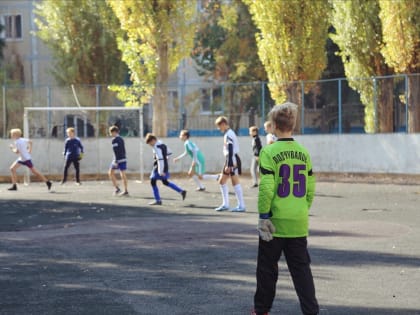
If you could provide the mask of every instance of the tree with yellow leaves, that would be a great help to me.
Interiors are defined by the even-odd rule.
[[[383,0],[379,0],[380,10],[379,16],[381,20],[382,24],[384,45],[381,51],[388,65],[394,68],[396,72],[406,74],[413,74],[407,76],[408,84],[408,132],[420,132],[420,35],[420,6],[418,0],[399,0],[395,1]]]
[[[127,87],[122,95],[133,104],[140,105],[152,99],[153,111],[152,127],[153,131],[157,136],[167,136],[167,104],[168,80],[170,73],[175,70],[183,58],[189,56],[193,45],[195,2],[191,0],[127,0],[123,1],[117,0],[107,0],[114,11],[120,22],[122,31],[118,38],[118,44],[122,54],[122,58],[130,68],[132,87]]]
[[[271,94],[273,98],[278,104],[287,99],[296,103],[301,104],[301,85],[298,81],[307,80],[315,80],[319,79],[327,63],[325,48],[328,32],[330,7],[327,0],[288,0],[243,0],[248,6],[259,31],[256,35],[259,56],[267,72]],[[307,90],[311,88],[310,84],[304,85]]]

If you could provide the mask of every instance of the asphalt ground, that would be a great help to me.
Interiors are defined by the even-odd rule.
[[[184,202],[181,196],[168,188],[160,186],[163,206],[149,206],[152,194],[149,183],[129,182],[130,197],[112,197],[112,187],[108,181],[93,181],[77,186],[70,182],[63,186],[54,183],[53,192],[48,193],[44,184],[32,183],[28,186],[20,185],[18,191],[8,192],[9,184],[0,184],[0,315],[39,314],[162,314],[167,315],[204,314],[249,314],[253,303],[258,236],[256,231],[257,213],[257,189],[249,188],[250,179],[245,177],[240,180],[243,184],[247,213],[217,212],[213,209],[221,204],[221,198],[217,183],[206,181],[206,192],[196,192],[192,181],[184,178],[174,178],[175,182],[189,191]],[[310,216],[309,248],[312,260],[312,269],[322,314],[382,314],[420,314],[420,186],[388,183],[374,184],[369,183],[324,181],[317,183],[316,194]],[[300,309],[285,262],[282,257],[276,297],[271,314],[293,315],[300,314]],[[236,206],[235,196],[231,194],[231,206]]]

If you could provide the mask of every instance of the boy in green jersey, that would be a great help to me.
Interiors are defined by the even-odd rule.
[[[269,116],[277,141],[261,150],[259,158],[260,168],[260,180],[258,200],[259,222],[258,221],[259,243],[257,269],[257,287],[254,299],[254,310],[252,314],[260,315],[269,313],[273,303],[278,275],[278,262],[283,252],[301,305],[302,314],[318,314],[319,308],[315,293],[315,288],[310,266],[310,258],[307,248],[308,224],[308,212],[314,196],[315,184],[310,156],[306,149],[292,138],[292,132],[295,126],[299,107],[291,102],[276,106],[270,111]]]

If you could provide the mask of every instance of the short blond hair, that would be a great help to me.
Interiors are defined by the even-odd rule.
[[[275,128],[281,130],[279,131],[286,132],[293,131],[296,125],[298,111],[298,107],[295,103],[287,102],[280,105],[277,105],[272,108],[268,115],[269,119],[272,123]]]
[[[271,128],[272,124],[271,121],[265,121],[264,126],[266,129]]]
[[[157,140],[157,137],[152,133],[147,133],[145,137],[145,141],[147,145],[148,144],[152,141],[155,140]]]
[[[10,134],[13,136],[21,137],[22,136],[22,132],[20,128],[15,128],[10,130]]]
[[[74,127],[70,127],[66,129],[66,130],[67,133],[72,132],[70,133],[75,133],[75,128]]]
[[[228,125],[228,118],[224,116],[219,116],[215,121],[215,125],[218,126],[224,123],[227,125]]]

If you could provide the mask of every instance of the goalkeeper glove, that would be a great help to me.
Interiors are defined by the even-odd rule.
[[[81,159],[82,161],[83,155],[83,153],[80,153],[78,157],[79,162]]]
[[[272,240],[273,238],[272,233],[276,232],[275,231],[275,227],[272,223],[270,219],[266,218],[267,219],[260,218],[258,222],[258,226],[257,228],[259,235],[261,238],[263,240],[268,242]]]

